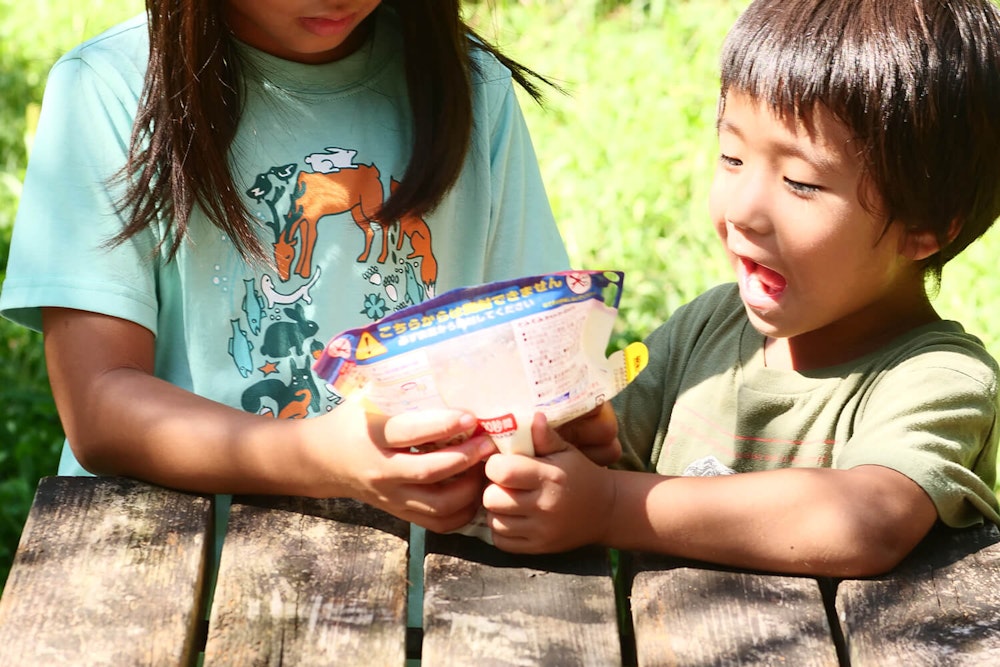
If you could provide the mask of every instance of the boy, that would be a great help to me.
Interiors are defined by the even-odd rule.
[[[484,503],[497,547],[518,552],[562,551],[591,541],[623,549],[649,550],[733,566],[812,575],[865,576],[891,570],[938,521],[957,528],[1000,519],[994,487],[997,451],[997,364],[975,337],[937,315],[927,295],[927,280],[939,280],[942,266],[988,229],[1000,210],[1000,13],[989,0],[756,0],[738,20],[723,46],[718,127],[720,154],[710,199],[710,215],[737,276],[736,284],[716,287],[681,309],[647,339],[651,363],[614,401],[625,457],[617,470],[594,466],[537,418],[533,430],[538,459],[495,455],[487,461]]]

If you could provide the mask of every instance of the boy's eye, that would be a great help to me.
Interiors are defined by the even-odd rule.
[[[784,181],[789,188],[795,193],[804,195],[813,194],[820,191],[821,187],[817,185],[809,184],[793,180],[786,177]]]
[[[742,165],[742,161],[740,159],[724,154],[720,154],[719,161],[724,165],[732,167],[737,167]]]

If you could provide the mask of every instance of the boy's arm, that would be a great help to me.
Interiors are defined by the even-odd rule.
[[[733,566],[790,573],[835,576],[870,576],[890,570],[924,537],[938,516],[930,498],[912,480],[893,470],[879,466],[862,466],[848,470],[793,468],[716,477],[685,477],[665,478],[650,474],[621,472],[613,479],[618,496],[610,522],[607,542],[619,548],[657,551]]]
[[[496,545],[505,550],[524,552],[552,552],[594,542],[621,549],[651,551],[738,567],[801,574],[836,576],[867,576],[890,570],[920,541],[938,517],[932,501],[916,483],[892,469],[869,465],[847,470],[796,468],[713,477],[674,477],[598,468],[543,425],[535,433],[537,444],[553,453],[537,459],[496,455],[487,462],[486,473],[493,483],[483,495]]]

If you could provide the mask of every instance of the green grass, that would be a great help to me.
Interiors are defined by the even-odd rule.
[[[617,344],[644,337],[677,307],[710,286],[731,278],[707,216],[708,192],[716,154],[714,123],[717,87],[716,59],[724,34],[746,2],[739,0],[484,0],[466,3],[470,21],[511,55],[562,85],[568,94],[550,91],[544,109],[525,99],[524,106],[552,204],[576,267],[620,269],[627,273],[616,338]],[[30,3],[0,0],[0,278],[5,268],[9,237],[25,162],[26,143],[39,104],[47,70],[58,55],[76,43],[143,9],[140,0],[40,0]],[[0,319],[0,439],[0,578],[4,578],[39,476],[54,473],[62,435],[48,389],[39,337]],[[936,305],[941,315],[962,321],[970,331],[981,336],[994,355],[1000,353],[1000,321],[989,306],[1000,297],[1000,277],[992,262],[1000,253],[1000,232],[993,231],[947,267]]]

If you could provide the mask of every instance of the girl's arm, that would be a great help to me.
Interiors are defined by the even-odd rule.
[[[301,420],[279,420],[247,413],[201,397],[154,377],[154,336],[148,329],[121,319],[78,310],[46,308],[42,310],[46,356],[53,393],[67,437],[79,462],[91,472],[127,476],[174,488],[207,493],[255,493],[357,498],[434,531],[444,532],[465,525],[474,515],[482,486],[478,462],[496,450],[487,438],[479,436],[435,452],[412,454],[409,446],[446,440],[473,429],[475,417],[460,411],[438,411],[389,419],[365,413],[358,402],[348,402],[325,416]]]
[[[892,569],[915,546],[936,521],[937,513],[932,501],[916,483],[892,469],[869,465],[848,470],[793,468],[715,477],[678,477],[605,469],[594,465],[545,426],[543,418],[535,423],[536,449],[554,452],[539,459],[496,455],[487,462],[486,472],[493,484],[483,493],[496,546],[506,550],[531,553],[559,551],[594,542],[621,549],[645,550],[743,568],[826,576],[869,576]]]

